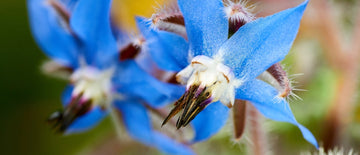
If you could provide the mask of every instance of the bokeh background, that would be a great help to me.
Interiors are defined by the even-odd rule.
[[[303,100],[294,100],[290,103],[297,120],[311,130],[321,145],[330,148],[334,146],[347,152],[352,149],[356,152],[360,152],[360,109],[358,97],[359,78],[360,28],[360,2],[356,0],[312,0],[304,17],[299,35],[292,49],[287,57],[283,62],[290,75],[293,75],[297,88],[307,90],[295,92]],[[86,133],[64,136],[54,133],[46,123],[46,118],[54,111],[61,108],[60,95],[67,82],[44,75],[41,71],[41,65],[47,59],[34,42],[29,27],[25,0],[6,0],[0,2],[0,89],[0,129],[1,141],[0,148],[1,154],[134,154],[161,154],[155,150],[144,146],[130,139],[125,132],[119,141],[116,137],[115,130],[109,118],[102,122],[94,129]],[[305,142],[297,128],[290,124],[270,121],[263,118],[262,128],[267,138],[262,140],[265,147],[274,154],[297,154],[316,151],[311,145]],[[193,146],[199,154],[247,154],[253,141],[248,136],[252,131],[250,127],[240,142],[234,142],[231,130],[231,120],[228,126],[208,141]],[[164,3],[160,0],[155,1],[147,0],[114,0],[113,13],[119,23],[127,29],[135,33],[133,15],[139,15],[150,17],[154,10]],[[257,0],[259,6],[255,9],[258,16],[265,16],[299,4],[300,0]]]

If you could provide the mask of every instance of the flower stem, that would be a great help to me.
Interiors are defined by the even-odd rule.
[[[249,122],[250,130],[250,137],[253,144],[251,147],[251,154],[256,155],[262,155],[266,154],[267,149],[267,145],[265,132],[262,127],[261,115],[257,110],[250,102],[246,102],[247,104],[248,115],[250,116]]]
[[[112,122],[113,122],[114,128],[116,132],[116,134],[119,140],[120,139],[122,138],[122,132],[121,132],[122,127],[120,121],[121,123],[121,114],[116,108],[112,107],[110,110],[110,114]]]

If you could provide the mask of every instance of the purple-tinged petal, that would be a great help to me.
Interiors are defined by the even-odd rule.
[[[75,40],[69,31],[66,27],[65,21],[62,20],[59,14],[57,14],[56,10],[52,7],[48,1],[44,0],[28,0],[27,2],[30,24],[31,30],[35,40],[43,51],[46,54],[60,64],[70,67],[75,68],[78,66],[77,62],[78,46]]]
[[[203,55],[212,56],[228,38],[228,20],[225,15],[223,3],[221,0],[179,0],[178,2],[180,9],[183,14],[185,22],[185,25],[190,45],[191,51],[192,56]]]
[[[79,0],[79,1],[75,8],[71,17],[70,22],[71,27],[75,33],[80,39],[84,45],[83,49],[83,53],[88,64],[101,68],[107,67],[113,64],[117,59],[117,44],[111,28],[110,20],[110,16],[111,0]]]
[[[142,99],[147,102],[150,106],[155,107],[160,107],[170,103],[174,101],[180,97],[185,92],[185,88],[181,86],[162,82],[156,79],[150,75],[142,69],[132,60],[127,60],[119,64],[114,76],[114,83],[117,91],[123,94],[125,94],[133,97],[137,97]]]
[[[152,134],[152,129],[149,116],[148,115],[146,108],[141,104],[137,102],[129,100],[124,100],[126,101],[115,101],[115,106],[121,113],[124,125],[127,131],[132,138],[143,143],[147,145],[151,145],[154,141]]]
[[[297,34],[302,16],[308,2],[307,0],[295,8],[288,9],[264,18],[260,18],[241,27],[220,49],[218,54],[222,56],[225,64],[234,69],[236,76],[243,79],[253,79],[263,72],[275,63],[281,61],[286,56],[292,45]]]
[[[202,141],[209,138],[220,130],[225,124],[228,118],[229,114],[229,108],[219,102],[214,102],[207,106],[203,111],[199,113],[191,123],[193,128],[194,128],[195,133],[195,137],[193,138],[192,142],[195,142]]]
[[[177,142],[170,138],[156,131],[154,131],[154,137],[157,148],[165,153],[169,154],[178,155],[194,155],[195,153],[187,146],[178,142]]]
[[[182,37],[175,34],[164,31],[158,30],[152,30],[149,23],[146,19],[141,17],[137,17],[136,19],[138,27],[146,41],[146,48],[150,53],[152,58],[157,64],[161,69],[172,71],[179,71],[184,68],[189,64],[188,58],[188,54],[189,46],[186,40]]]
[[[107,117],[108,112],[107,111],[102,109],[98,106],[95,106],[92,110],[81,116],[75,119],[73,123],[66,129],[65,134],[77,133],[86,131],[93,128],[94,127],[102,120],[103,120],[106,115]]]
[[[309,130],[297,122],[291,110],[289,105],[285,99],[277,96],[281,93],[274,88],[268,84],[262,81],[258,80],[252,80],[254,81],[249,81],[245,83],[237,89],[236,96],[237,99],[247,100],[251,102],[256,108],[259,111],[266,117],[270,119],[278,121],[287,122],[295,125],[299,128],[302,133],[304,138],[313,145],[318,148],[317,142],[315,138]]]

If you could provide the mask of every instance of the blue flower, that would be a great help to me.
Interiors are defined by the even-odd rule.
[[[115,108],[121,112],[124,124],[131,137],[149,146],[156,147],[162,151],[171,154],[193,154],[193,152],[187,147],[154,130],[151,125],[149,115],[146,106],[155,107],[160,107],[176,99],[183,88],[171,84],[167,84],[157,80],[142,69],[138,65],[134,60],[119,61],[119,47],[117,41],[115,32],[110,23],[110,16],[111,0],[65,0],[61,1],[45,0],[28,0],[28,6],[31,29],[34,37],[42,50],[52,59],[59,64],[68,67],[73,71],[69,79],[71,83],[64,91],[62,99],[64,111],[56,112],[51,116],[49,121],[54,122],[56,129],[67,134],[84,131],[92,128],[97,124],[109,113],[109,109]],[[145,101],[148,105],[144,105]]]
[[[287,102],[274,87],[255,78],[272,65],[284,59],[290,49],[297,34],[302,16],[307,5],[308,0],[296,7],[288,9],[267,17],[258,19],[243,26],[228,39],[229,26],[222,1],[214,0],[177,0],[184,18],[188,41],[175,34],[158,30],[152,30],[145,19],[137,17],[137,23],[149,45],[151,55],[160,68],[173,71],[180,71],[177,75],[177,80],[186,86],[186,93],[175,103],[175,107],[164,123],[178,112],[182,110],[177,123],[178,128],[186,126],[190,121],[196,133],[193,142],[205,140],[220,130],[228,117],[229,110],[226,106],[231,107],[235,99],[248,100],[266,117],[274,120],[292,123],[298,127],[307,141],[318,147],[317,141],[310,131],[296,121]]]

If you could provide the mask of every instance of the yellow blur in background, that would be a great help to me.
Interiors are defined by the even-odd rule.
[[[116,20],[116,24],[131,32],[132,31],[136,31],[135,16],[140,16],[149,17],[154,13],[156,9],[161,7],[164,3],[164,0],[155,0],[157,1],[151,0],[114,0],[113,3],[112,13],[115,18],[112,19]]]

